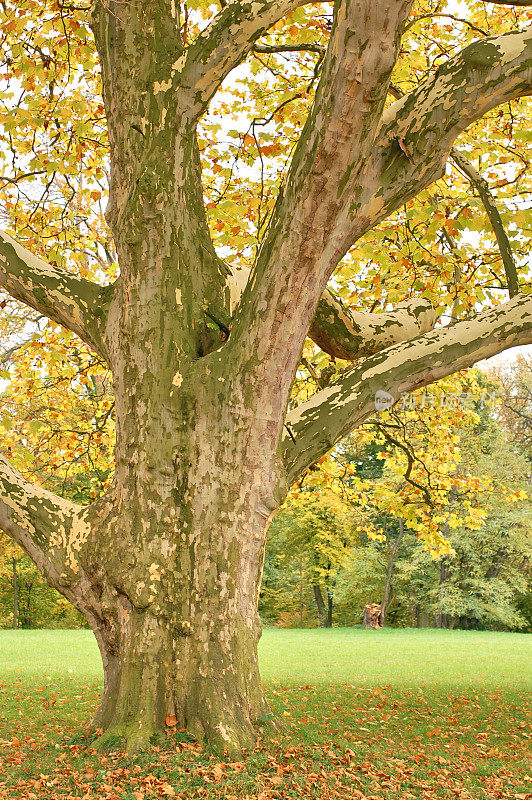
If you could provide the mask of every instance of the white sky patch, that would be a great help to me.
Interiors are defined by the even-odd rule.
[[[514,362],[520,355],[532,358],[532,345],[524,345],[508,349],[490,358],[479,362],[476,366],[484,370],[504,365],[508,365]]]

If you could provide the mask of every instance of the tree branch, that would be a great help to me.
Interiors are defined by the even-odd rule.
[[[331,35],[313,105],[296,148],[285,183],[280,192],[250,280],[234,319],[232,336],[241,343],[243,356],[262,349],[268,341],[268,364],[284,364],[289,341],[292,362],[285,365],[288,372],[295,370],[300,351],[321,294],[333,269],[339,260],[336,237],[331,233],[344,206],[351,201],[351,195],[346,196],[346,187],[360,184],[360,179],[373,146],[374,133],[381,117],[391,73],[397,59],[401,28],[410,8],[410,0],[391,3],[387,0],[354,0],[350,3],[337,3]],[[368,29],[373,33],[368,41]]]
[[[286,433],[283,440],[284,459],[289,481],[293,482],[304,470],[328,451],[338,441],[375,412],[375,393],[380,390],[387,392],[396,400],[402,394],[412,391],[514,346],[532,343],[532,296],[520,294],[507,303],[469,319],[430,332],[416,338],[393,346],[352,366],[337,380],[289,413],[286,418]]]
[[[513,6],[524,7],[528,7],[532,6],[532,0],[482,0],[483,2],[500,5]]]
[[[273,45],[255,45],[252,47],[252,51],[258,53],[270,54],[296,52],[312,52],[320,54],[324,54],[327,50],[323,45],[308,43],[303,44]]]
[[[60,590],[78,577],[77,554],[89,535],[91,529],[85,519],[87,509],[64,499],[29,482],[11,466],[5,457],[0,454],[0,528],[27,553],[45,575],[49,583]]]
[[[451,159],[468,178],[473,188],[477,190],[486,211],[496,238],[507,278],[507,283],[510,297],[515,296],[519,291],[519,283],[517,269],[513,256],[511,245],[498,210],[495,198],[492,194],[487,182],[473,166],[454,146],[450,151]],[[390,83],[390,92],[397,100],[405,95],[397,86]],[[448,236],[445,230],[443,235]]]
[[[505,270],[510,297],[514,297],[519,291],[519,284],[517,268],[513,255],[510,242],[497,207],[496,201],[490,190],[488,183],[467,159],[454,147],[451,151],[451,157],[454,162],[467,177],[473,187],[477,190],[486,212],[495,235]]]
[[[16,353],[23,348],[33,340],[33,334],[14,345],[13,345],[0,354],[0,365],[4,366],[3,365],[11,361],[15,353]]]
[[[174,63],[174,74],[180,73],[179,82],[182,87],[194,91],[195,117],[199,117],[229,72],[243,60],[258,38],[266,33],[275,23],[300,6],[314,0],[259,0],[255,2],[229,2],[209,25],[190,46],[185,54]]]
[[[468,126],[498,105],[532,93],[532,28],[521,32],[512,32],[483,39],[473,43],[451,58],[412,92],[402,97],[384,112],[379,132],[375,140],[371,160],[367,165],[364,188],[345,210],[344,218],[340,222],[343,228],[330,231],[342,242],[341,251],[346,252],[358,238],[442,175],[454,141]]]
[[[352,360],[374,354],[387,347],[431,330],[436,322],[436,314],[431,303],[423,298],[415,298],[400,302],[392,312],[373,313],[351,309],[343,304],[328,288],[322,294],[307,336],[331,357]],[[248,281],[250,272],[244,268],[228,273],[227,284],[231,300],[230,306],[232,310],[236,307]]]
[[[103,329],[111,293],[109,287],[101,287],[85,279],[76,277],[56,267],[51,266],[20,245],[7,234],[0,230],[0,286],[14,298],[33,308],[41,314],[49,318],[75,333],[102,357],[106,358],[106,349],[103,337]]]
[[[436,314],[430,302],[422,298],[408,300],[400,303],[392,312],[372,313],[350,309],[342,304],[329,290],[325,290],[320,299],[308,335],[320,348],[334,358],[352,360],[374,354],[396,343],[412,338],[433,328],[436,320]]]

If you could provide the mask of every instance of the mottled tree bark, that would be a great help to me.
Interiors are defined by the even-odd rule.
[[[302,3],[297,0],[230,2],[188,49],[181,44],[177,4],[162,0],[95,0],[92,13],[110,141],[111,183],[107,216],[120,262],[120,278],[104,289],[45,264],[4,234],[0,238],[0,285],[19,300],[73,331],[106,360],[114,378],[117,437],[113,486],[96,502],[85,509],[30,484],[0,456],[0,527],[26,550],[49,581],[85,615],[97,638],[104,664],[105,688],[94,726],[103,729],[101,747],[124,742],[130,751],[142,748],[173,718],[213,746],[236,754],[253,743],[260,718],[267,710],[259,678],[256,649],[260,633],[257,605],[267,525],[292,481],[374,411],[374,392],[383,388],[396,397],[511,346],[531,342],[532,300],[519,293],[508,303],[450,327],[432,330],[435,315],[422,298],[379,316],[342,308],[325,286],[346,250],[364,233],[440,175],[455,137],[490,108],[531,91],[530,33],[508,34],[472,44],[385,112],[384,105],[410,1],[360,0],[336,3],[333,27],[315,100],[250,276],[235,273],[216,254],[205,218],[196,125],[221,82],[274,23]],[[337,380],[287,416],[290,390],[308,330],[326,351],[358,362]]]

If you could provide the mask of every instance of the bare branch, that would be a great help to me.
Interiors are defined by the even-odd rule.
[[[289,480],[293,482],[306,468],[329,450],[338,441],[375,412],[375,393],[381,389],[397,399],[403,394],[428,384],[514,346],[532,343],[532,296],[520,294],[507,303],[468,319],[443,328],[439,328],[416,338],[393,346],[356,364],[345,371],[342,376],[288,414],[285,421],[284,458]]]
[[[479,195],[486,211],[496,238],[505,270],[510,297],[515,296],[519,291],[519,285],[517,267],[512,252],[511,245],[498,210],[495,197],[491,193],[488,183],[473,166],[457,149],[453,147],[450,154],[452,160],[466,176]],[[396,85],[390,83],[390,92],[397,100],[405,95]],[[444,235],[448,237],[448,233],[444,230]]]
[[[50,265],[34,255],[4,232],[0,231],[0,286],[16,299],[33,308],[38,312],[75,333],[100,355],[106,358],[106,350],[103,338],[103,328],[111,292],[108,287],[101,287],[85,279],[76,277],[56,267]]]
[[[532,0],[481,0],[484,2],[493,4],[510,6],[525,7],[532,7]]]
[[[324,54],[327,50],[324,46],[317,44],[308,43],[304,44],[274,45],[254,45],[251,52],[270,54],[277,53],[300,52],[312,52],[320,54]]]
[[[0,354],[0,365],[3,365],[11,361],[13,357],[19,350],[23,348],[28,344],[34,339],[34,335],[32,334],[21,341],[13,345]]]
[[[479,172],[463,156],[457,149],[453,148],[451,152],[451,158],[469,180],[472,186],[477,190],[485,209],[495,235],[505,270],[510,297],[514,297],[519,291],[519,284],[517,268],[513,255],[510,242],[503,223],[494,197],[487,182]]]
[[[475,25],[468,20],[456,16],[451,14],[441,13],[424,13],[426,14],[421,14],[413,18],[405,25],[404,34],[418,22],[423,19],[444,18],[450,19],[466,26],[484,36],[490,35],[484,30]]]

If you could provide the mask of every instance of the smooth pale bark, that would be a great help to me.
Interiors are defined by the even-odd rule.
[[[106,358],[114,380],[116,423],[115,476],[109,492],[85,509],[30,484],[0,458],[0,527],[26,550],[50,582],[84,613],[96,635],[104,663],[105,691],[93,726],[104,728],[101,747],[125,743],[129,751],[145,747],[173,718],[213,746],[235,755],[251,745],[267,709],[258,674],[257,644],[260,633],[257,605],[267,524],[296,476],[372,412],[375,390],[384,389],[396,396],[514,345],[531,341],[532,301],[519,295],[506,305],[450,327],[429,332],[435,317],[427,302],[415,299],[383,315],[343,309],[324,288],[336,265],[356,239],[440,174],[454,137],[491,107],[530,92],[530,34],[509,34],[472,45],[433,74],[410,95],[382,113],[410,4],[407,0],[355,0],[335,3],[334,22],[315,99],[250,277],[220,260],[211,240],[204,207],[196,123],[219,84],[273,24],[299,3],[288,0],[229,4],[187,50],[181,44],[178,6],[165,0],[95,0],[91,21],[101,62],[103,93],[110,139],[111,183],[107,215],[120,263],[120,279],[105,290],[44,264],[4,236],[0,245],[0,285],[19,300],[70,329]],[[360,361],[307,403],[286,415],[291,386],[310,325],[314,337],[329,353]]]
[[[430,302],[422,298],[400,302],[392,312],[373,313],[351,310],[344,305],[327,289],[322,295],[308,333],[309,337],[325,352],[334,357],[350,361],[379,352],[387,347],[431,330],[435,326],[436,314]]]
[[[0,528],[27,552],[45,574],[48,580],[55,583],[66,582],[72,577],[72,564],[75,560],[75,553],[82,548],[90,532],[90,526],[85,522],[86,510],[82,507],[30,483],[12,467],[4,456],[0,454]]]
[[[372,148],[387,93],[390,75],[399,51],[401,28],[410,8],[409,1],[383,4],[359,0],[349,3],[337,3],[334,23],[314,103],[295,151],[286,181],[280,192],[250,278],[234,317],[233,330],[245,349],[265,351],[261,360],[267,381],[275,366],[282,364],[293,377],[301,350],[319,299],[334,268],[345,252],[339,253],[334,227],[350,193],[350,181],[359,177]],[[373,32],[368,40],[367,29]]]

